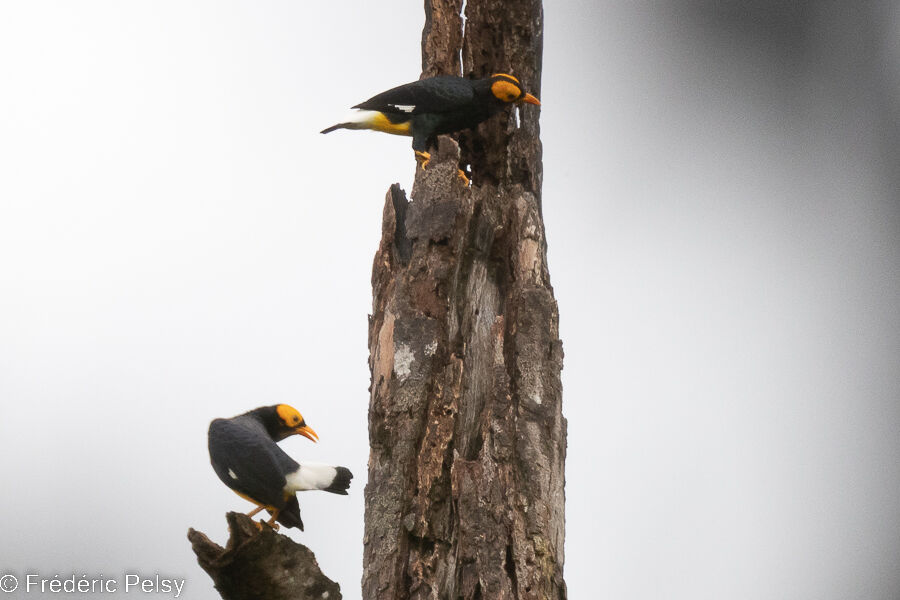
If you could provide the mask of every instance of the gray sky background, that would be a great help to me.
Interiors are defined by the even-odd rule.
[[[896,2],[629,2],[546,2],[541,126],[545,161],[544,214],[565,350],[564,407],[568,422],[566,577],[572,599],[895,599],[900,591],[900,222],[898,150],[900,105],[900,8]],[[289,534],[312,548],[327,575],[341,582],[346,599],[359,598],[367,443],[367,315],[371,307],[370,275],[386,189],[395,180],[410,190],[414,167],[408,139],[354,132],[318,135],[359,100],[419,76],[422,9],[418,2],[57,1],[0,1],[0,457],[0,570],[21,575],[158,573],[188,578],[184,598],[217,597],[184,538],[189,525],[225,541],[225,511],[250,508],[218,481],[208,463],[205,434],[210,419],[281,401],[295,405],[322,437],[318,446],[298,437],[282,444],[295,458],[346,464],[356,475],[350,496],[301,495],[306,532]]]

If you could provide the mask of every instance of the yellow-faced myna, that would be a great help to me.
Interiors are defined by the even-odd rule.
[[[516,78],[507,74],[495,74],[485,79],[471,80],[455,76],[437,76],[402,85],[381,93],[353,107],[360,110],[349,121],[336,124],[320,132],[328,133],[337,129],[369,129],[393,134],[412,136],[412,146],[424,169],[431,155],[426,151],[434,143],[436,136],[474,127],[513,103],[522,102],[539,105],[538,99],[524,91]]]
[[[208,441],[211,464],[220,479],[239,495],[258,506],[247,515],[252,516],[266,508],[272,516],[268,523],[272,527],[276,521],[288,527],[303,529],[299,506],[295,493],[304,490],[322,490],[346,496],[352,475],[347,468],[313,463],[297,463],[275,443],[295,434],[301,435],[315,442],[319,437],[307,424],[297,410],[285,403],[256,409],[228,419],[217,418],[210,423]]]

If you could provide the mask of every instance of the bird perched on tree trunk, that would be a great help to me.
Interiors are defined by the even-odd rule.
[[[417,159],[424,170],[430,158],[428,150],[435,142],[436,136],[474,127],[510,105],[522,102],[540,106],[538,99],[524,91],[518,79],[510,75],[499,73],[485,79],[472,80],[454,76],[436,76],[405,84],[381,93],[353,107],[358,110],[351,119],[324,129],[321,133],[328,133],[337,129],[367,129],[399,135],[413,136],[412,145]]]
[[[346,496],[353,475],[347,468],[314,463],[297,463],[275,443],[293,435],[300,435],[316,442],[318,437],[315,431],[306,424],[301,414],[289,405],[281,404],[258,408],[228,419],[217,418],[210,423],[208,434],[208,444],[211,463],[219,478],[240,496],[258,506],[247,515],[252,517],[265,508],[271,515],[268,525],[277,528],[276,521],[288,527],[304,529],[296,496],[296,491],[321,490]]]

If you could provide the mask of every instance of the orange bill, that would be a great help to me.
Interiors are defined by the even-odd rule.
[[[294,430],[295,433],[311,440],[314,442],[318,442],[318,436],[312,428],[307,425],[302,425],[304,426],[299,427]]]

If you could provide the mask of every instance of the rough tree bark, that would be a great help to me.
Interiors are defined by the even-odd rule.
[[[410,203],[396,184],[388,192],[383,215],[382,238],[373,266],[373,309],[369,331],[371,381],[369,419],[371,448],[366,492],[363,598],[367,600],[444,599],[562,599],[567,596],[563,578],[565,421],[561,409],[562,344],[558,338],[558,313],[549,279],[540,197],[542,174],[537,108],[522,108],[519,127],[512,111],[460,136],[459,145],[444,136],[426,171],[417,171]],[[463,0],[426,0],[426,22],[423,37],[423,76],[459,73],[480,78],[497,71],[515,74],[534,95],[539,95],[543,13],[539,0],[468,0],[464,34],[460,14]],[[473,185],[467,188],[457,176],[458,165],[471,165]]]
[[[340,586],[322,574],[314,555],[306,546],[297,543],[265,526],[261,530],[247,515],[231,512],[226,515],[230,536],[225,549],[214,543],[205,534],[189,528],[188,537],[200,565],[211,577],[222,598],[226,600],[341,600]]]

